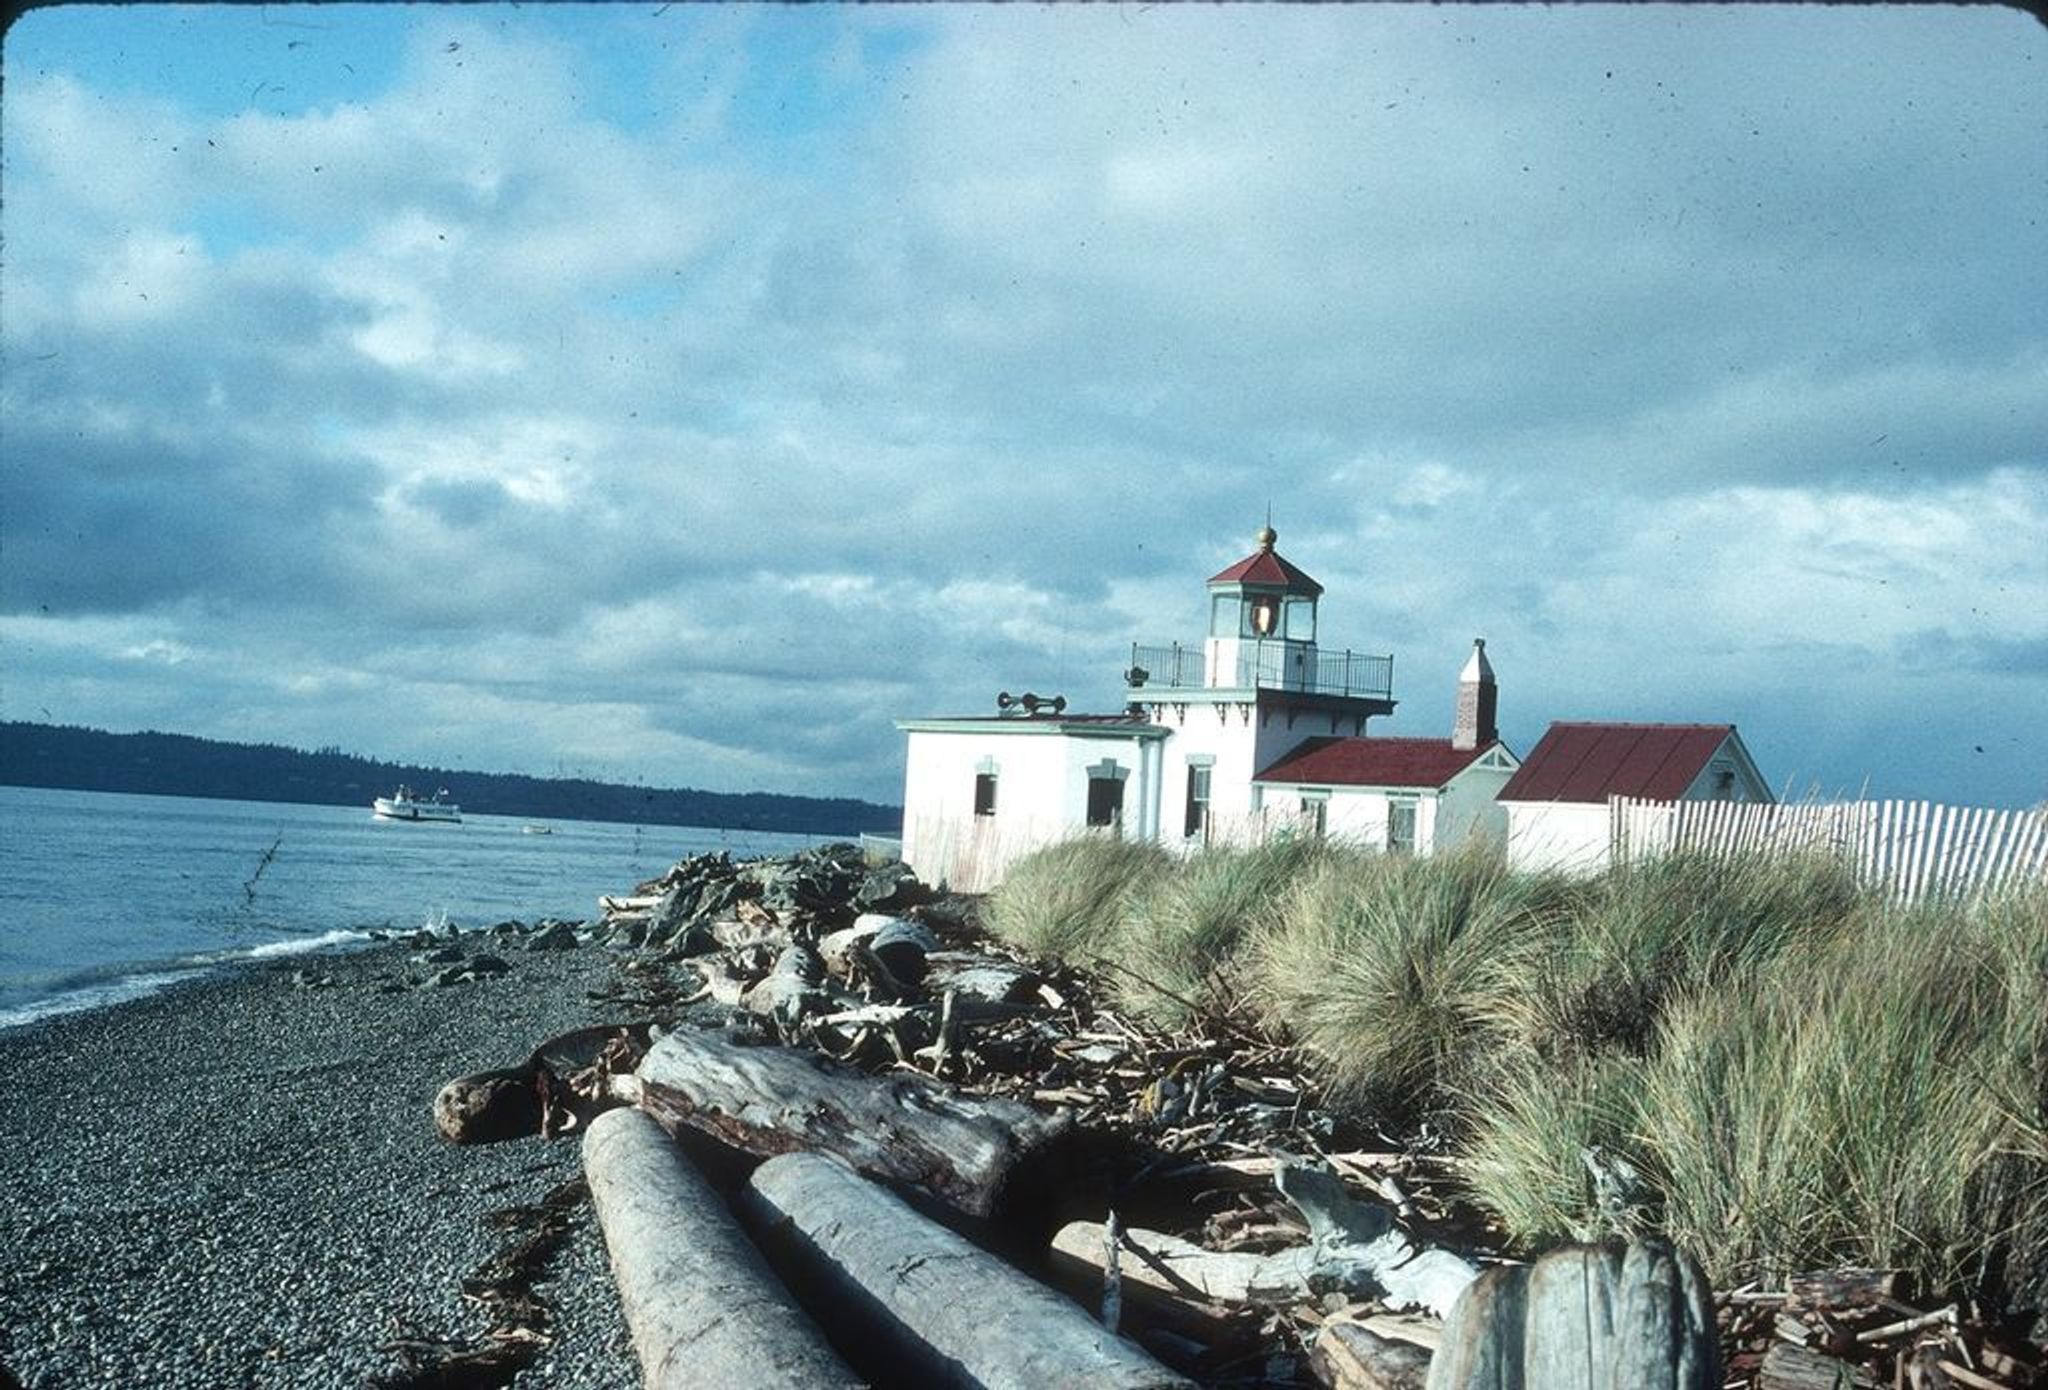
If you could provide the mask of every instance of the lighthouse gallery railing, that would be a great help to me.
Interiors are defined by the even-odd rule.
[[[1291,660],[1294,653],[1278,642],[1240,649],[1233,666],[1211,679],[1203,646],[1133,644],[1127,679],[1132,688],[1192,688],[1281,689],[1305,693],[1379,699],[1391,699],[1393,656],[1350,652],[1315,654],[1313,660]]]

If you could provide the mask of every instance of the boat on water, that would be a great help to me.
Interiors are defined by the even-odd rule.
[[[529,835],[552,835],[553,827],[545,824],[529,823],[521,827],[523,833]]]
[[[456,823],[461,822],[460,807],[445,800],[445,789],[428,797],[421,796],[402,784],[393,796],[373,798],[373,818],[402,821]]]

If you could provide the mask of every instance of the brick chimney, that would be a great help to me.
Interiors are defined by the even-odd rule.
[[[1485,639],[1476,637],[1471,655],[1461,673],[1451,742],[1454,748],[1464,750],[1481,748],[1498,740],[1497,719],[1497,690],[1494,674],[1485,654]]]

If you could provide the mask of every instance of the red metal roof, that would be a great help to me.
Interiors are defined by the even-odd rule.
[[[1735,730],[1731,724],[1702,725],[1554,722],[1498,796],[1500,800],[1603,802],[1613,795],[1671,801],[1679,798]]]
[[[1256,776],[1257,781],[1331,785],[1440,788],[1493,745],[1459,750],[1442,738],[1310,737]]]
[[[1230,582],[1281,587],[1320,596],[1324,588],[1311,577],[1270,549],[1263,547],[1208,580],[1210,584]]]

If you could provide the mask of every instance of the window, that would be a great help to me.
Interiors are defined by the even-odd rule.
[[[1206,841],[1207,837],[1211,780],[1211,767],[1204,765],[1189,766],[1184,835],[1189,838],[1201,837]]]
[[[976,774],[974,790],[974,815],[979,816],[994,816],[996,809],[997,776],[990,771]]]
[[[1732,766],[1724,763],[1717,763],[1712,766],[1713,794],[1716,799],[1732,799],[1735,787],[1735,772]]]
[[[1088,781],[1087,802],[1087,824],[1091,827],[1114,827],[1120,825],[1123,784],[1122,779],[1102,776],[1091,776]]]
[[[1252,600],[1247,610],[1250,631],[1244,635],[1260,637],[1274,636],[1279,616],[1279,602],[1274,596],[1261,595]]]
[[[1304,832],[1318,838],[1326,835],[1328,802],[1327,795],[1303,796],[1300,806]]]
[[[1303,641],[1315,641],[1316,603],[1313,598],[1302,596],[1291,596],[1284,600],[1284,636],[1290,640]]]
[[[1217,594],[1212,597],[1212,611],[1210,636],[1227,637],[1238,635],[1239,611],[1239,601],[1235,595]]]
[[[1415,850],[1417,802],[1411,799],[1396,799],[1389,802],[1387,852],[1394,854],[1412,854]]]

